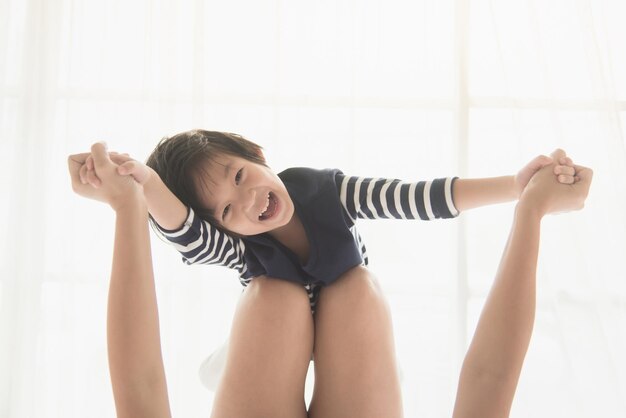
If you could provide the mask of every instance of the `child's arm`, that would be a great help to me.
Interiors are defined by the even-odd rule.
[[[462,367],[454,412],[454,417],[504,417],[508,416],[531,336],[534,321],[535,305],[536,271],[539,246],[541,220],[545,214],[580,209],[586,198],[592,178],[592,170],[576,166],[576,172],[580,180],[574,184],[560,184],[553,173],[554,167],[550,166],[539,171],[532,179],[524,191],[516,208],[512,229],[494,282],[484,307],[473,338]],[[558,150],[552,155],[558,162],[562,151]]]
[[[396,179],[372,178],[349,176],[339,173],[335,177],[336,186],[343,206],[351,224],[358,218],[371,219],[417,219],[426,220],[454,218],[462,211],[490,204],[500,203],[517,199],[533,175],[542,167],[553,162],[550,157],[538,156],[529,163],[514,176],[476,179],[441,178],[430,181],[421,181],[409,183]],[[566,184],[574,183],[572,160],[564,156],[561,165],[555,165],[553,173],[558,182]]]
[[[453,186],[454,203],[459,212],[463,212],[469,209],[487,205],[502,203],[515,200],[518,196],[514,187],[514,176],[502,176],[502,177],[471,179],[457,179]]]
[[[153,169],[142,163],[133,159],[126,154],[113,153],[109,153],[110,158],[115,164],[119,165],[118,172],[119,174],[132,176],[136,182],[142,185],[149,212],[159,226],[167,230],[175,230],[181,227],[186,219],[188,214],[188,208],[168,189],[159,176]],[[81,181],[84,184],[88,183],[97,188],[102,183],[94,171],[94,163],[93,159],[90,155],[85,161],[79,172]]]
[[[117,414],[118,417],[171,417],[165,374],[162,359],[157,305],[153,275],[148,228],[148,215],[146,203],[139,187],[132,178],[120,176],[116,171],[117,167],[108,157],[102,144],[96,144],[91,148],[95,159],[95,171],[101,181],[98,188],[81,182],[78,172],[88,153],[71,156],[68,162],[74,191],[83,196],[109,203],[116,213],[115,241],[108,302],[107,337],[110,373]]]
[[[244,274],[247,268],[243,254],[245,250],[239,239],[232,237],[217,229],[207,221],[196,215],[192,208],[188,208],[172,193],[153,169],[142,163],[133,159],[126,154],[110,152],[109,156],[113,163],[118,164],[117,173],[126,176],[142,186],[149,212],[157,224],[157,229],[160,235],[174,245],[183,257],[184,262],[188,264],[215,264],[222,265],[238,270],[240,274]],[[95,173],[93,159],[89,154],[85,154],[84,163],[79,170],[80,183],[93,186],[96,190],[102,183]]]
[[[163,228],[169,230],[174,230],[180,228],[183,224],[188,214],[188,209],[167,187],[156,172],[149,167],[143,166],[150,172],[149,179],[143,184],[145,196],[149,212],[156,222]]]
[[[453,186],[453,193],[455,206],[460,212],[477,207],[511,201],[518,199],[530,179],[538,170],[547,165],[552,163],[552,159],[545,156],[538,156],[530,162],[515,175],[489,178],[471,179],[458,179]],[[565,183],[573,179],[572,175],[574,171],[571,159],[565,157],[563,152],[564,161],[558,161],[553,170],[555,175],[561,175],[564,177],[557,177],[560,182]]]

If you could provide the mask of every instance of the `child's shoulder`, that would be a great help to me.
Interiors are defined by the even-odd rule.
[[[288,179],[294,178],[311,179],[317,179],[327,177],[334,178],[338,174],[343,174],[343,172],[336,168],[326,168],[298,167],[290,167],[278,173],[278,177]]]
[[[334,180],[337,174],[343,174],[341,170],[328,168],[322,169],[307,167],[292,167],[284,170],[277,175],[284,181],[289,181],[309,183],[317,183],[326,180]]]

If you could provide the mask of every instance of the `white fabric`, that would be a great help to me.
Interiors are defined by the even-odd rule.
[[[624,136],[626,93],[625,4],[620,0],[530,0],[314,1],[310,2],[166,0],[112,1],[58,0],[0,0],[0,184],[2,191],[0,238],[0,417],[114,417],[106,354],[106,299],[112,247],[113,215],[106,206],[79,198],[70,189],[65,160],[69,153],[85,151],[94,140],[107,140],[111,148],[144,159],[161,137],[197,127],[238,132],[261,144],[276,172],[290,166],[337,167],[347,173],[414,180],[454,175],[473,177],[512,174],[536,155],[561,147],[597,173],[585,211],[545,219],[538,274],[538,308],[535,330],[511,417],[626,417],[626,158]],[[385,220],[361,222],[360,228],[373,269],[386,292],[392,309],[398,356],[404,370],[404,400],[406,417],[450,416],[460,364],[506,241],[513,203],[463,213],[457,220],[433,223]],[[241,288],[234,272],[219,268],[183,266],[176,252],[154,237],[153,251],[158,292],[164,355],[173,416],[209,416],[212,399],[196,378],[198,365],[225,340]],[[408,275],[403,264],[418,263]]]
[[[203,386],[212,392],[216,391],[219,383],[223,374],[226,362],[226,357],[229,344],[227,339],[221,346],[207,357],[201,364],[198,371],[198,374]]]

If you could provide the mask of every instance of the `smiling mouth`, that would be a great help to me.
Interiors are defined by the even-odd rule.
[[[259,215],[258,220],[263,221],[272,218],[278,211],[278,201],[275,195],[271,192],[269,192],[266,206],[263,212]]]

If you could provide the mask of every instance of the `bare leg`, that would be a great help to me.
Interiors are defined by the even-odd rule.
[[[315,387],[309,411],[311,418],[357,417],[362,418],[395,418],[403,416],[401,392],[398,376],[390,311],[374,276],[365,267],[359,266],[348,271],[333,284],[322,289],[316,310],[314,359],[315,373]]]
[[[313,347],[313,321],[306,292],[303,287],[291,282],[261,276],[254,279],[246,289],[240,301],[234,316],[224,374],[216,393],[212,417],[217,418],[290,418],[307,417],[304,395],[304,383]]]

